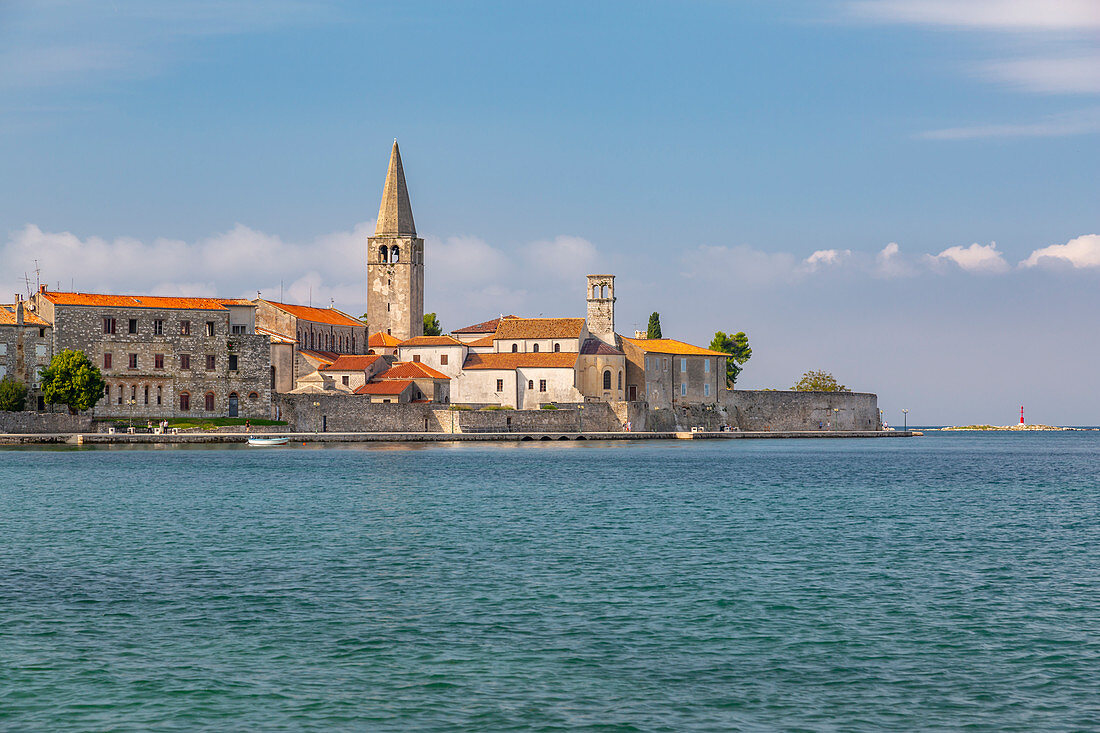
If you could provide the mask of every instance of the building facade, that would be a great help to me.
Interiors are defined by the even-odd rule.
[[[14,303],[0,305],[0,379],[11,377],[23,383],[28,389],[25,410],[45,410],[44,398],[41,392],[39,374],[49,363],[53,355],[52,326],[42,319],[17,295]]]

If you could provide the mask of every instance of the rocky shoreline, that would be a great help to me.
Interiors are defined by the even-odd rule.
[[[1062,427],[1038,424],[1033,425],[1025,424],[1016,424],[1004,426],[980,425],[956,426],[952,426],[937,428],[931,428],[931,430],[948,431],[1060,431],[1094,431],[1099,429],[1096,428]]]

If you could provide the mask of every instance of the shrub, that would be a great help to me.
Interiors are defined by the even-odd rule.
[[[513,410],[514,408],[510,406],[504,405],[489,405],[481,409],[488,411],[497,410]]]
[[[21,411],[25,408],[27,393],[27,387],[20,381],[11,376],[5,376],[0,382],[0,410],[9,411]]]
[[[557,405],[553,403],[545,403],[540,406],[540,409],[545,410],[557,410],[559,409]]]

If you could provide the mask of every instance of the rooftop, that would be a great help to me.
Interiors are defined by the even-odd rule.
[[[402,343],[400,339],[386,333],[378,332],[369,336],[368,341],[368,347],[373,348],[380,348],[395,347]]]
[[[399,346],[463,346],[461,342],[449,336],[441,335],[439,336],[416,336],[401,342]]]
[[[370,368],[381,357],[376,355],[340,355],[338,358],[324,366],[320,367],[320,371],[364,371]]]
[[[448,376],[431,367],[419,362],[396,362],[386,371],[374,377],[380,380],[428,378],[450,380]]]
[[[462,369],[471,370],[487,369],[494,370],[513,370],[519,368],[574,368],[578,357],[578,352],[531,352],[527,353],[491,353],[485,354],[469,353]]]
[[[623,355],[623,352],[595,338],[591,338],[586,340],[581,346],[580,353],[587,355]]]
[[[0,304],[0,325],[15,325],[17,320],[16,315],[16,304]],[[49,324],[26,307],[26,302],[24,302],[24,324],[31,326],[48,326]]]
[[[689,356],[717,356],[726,357],[728,354],[696,346],[680,341],[672,339],[640,339],[623,337],[623,342],[628,342],[649,353]]]
[[[239,299],[134,295],[120,295],[71,292],[61,292],[42,290],[40,295],[55,305],[69,306],[123,307],[128,308],[207,310],[227,310],[227,306],[256,306],[251,301]]]
[[[390,380],[382,382],[372,382],[359,387],[354,392],[355,394],[376,395],[399,395],[414,383],[409,380]]]
[[[503,316],[484,322],[451,331],[455,334],[473,334],[494,333],[499,323],[502,319],[513,319],[518,317],[513,314],[508,316]]]
[[[496,339],[532,339],[555,338],[579,338],[585,324],[585,319],[581,318],[509,318],[501,319],[497,326]]]
[[[312,322],[341,326],[364,327],[363,322],[335,308],[316,308],[316,307],[282,303],[265,299],[257,299],[300,319]]]

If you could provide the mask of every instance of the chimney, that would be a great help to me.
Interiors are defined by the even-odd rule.
[[[24,308],[23,303],[21,299],[18,299],[15,305],[16,325],[21,327],[24,323]]]
[[[40,285],[39,293],[43,293],[47,292],[47,285],[43,283],[43,284]]]

